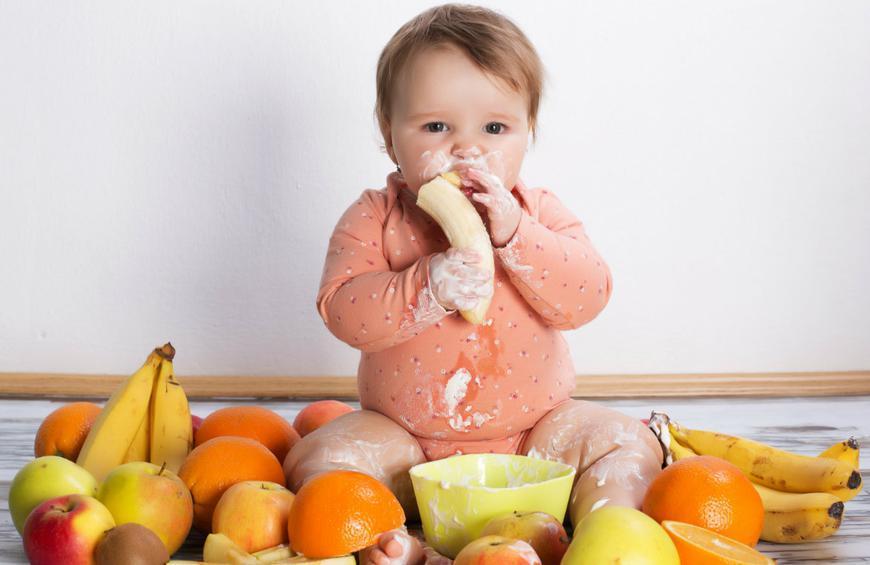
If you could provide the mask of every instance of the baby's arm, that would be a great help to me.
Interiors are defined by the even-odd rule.
[[[525,299],[549,325],[562,330],[574,329],[590,321],[599,314],[609,300],[612,285],[610,269],[592,245],[580,221],[548,190],[524,190],[522,196],[538,201],[530,209],[538,209],[537,219],[533,217],[524,209],[516,232],[506,246],[494,249],[511,281]]]
[[[429,287],[428,269],[431,256],[424,256],[399,273],[392,271],[383,253],[382,235],[386,212],[384,197],[379,191],[370,190],[365,192],[341,217],[330,239],[317,299],[317,308],[328,329],[337,337],[352,346],[365,351],[381,351],[411,338],[449,314],[435,299]]]

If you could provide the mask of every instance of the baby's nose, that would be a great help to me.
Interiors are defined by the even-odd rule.
[[[451,152],[453,156],[462,159],[468,159],[472,158],[479,157],[483,154],[481,149],[476,145],[456,145]]]

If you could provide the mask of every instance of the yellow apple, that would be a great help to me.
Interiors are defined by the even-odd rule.
[[[598,565],[602,563],[642,563],[648,565],[679,565],[680,561],[676,548],[667,533],[657,522],[645,514],[633,508],[612,506],[605,506],[592,512],[582,519],[575,529],[573,539],[562,561],[563,565]]]
[[[288,543],[287,525],[289,512],[294,499],[293,493],[280,484],[267,481],[241,481],[226,490],[220,498],[215,508],[212,521],[212,532],[224,534],[245,551],[251,553],[282,544]]]
[[[131,522],[140,524],[152,530],[161,539],[170,555],[182,545],[190,530],[193,517],[193,503],[191,495],[185,484],[179,477],[169,470],[148,462],[132,462],[118,466],[110,472],[100,486],[97,498],[109,509],[118,525]]]

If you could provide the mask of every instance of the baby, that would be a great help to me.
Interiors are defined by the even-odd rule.
[[[535,126],[542,85],[542,64],[526,36],[507,18],[480,7],[445,5],[428,10],[401,27],[384,49],[377,67],[377,115],[387,154],[399,169],[387,177],[385,189],[364,191],[339,220],[330,240],[316,306],[331,333],[362,352],[357,377],[362,410],[340,417],[301,440],[284,461],[288,486],[296,492],[309,477],[330,469],[353,469],[373,475],[393,490],[411,520],[418,516],[408,471],[413,465],[457,454],[489,452],[519,454],[568,463],[578,471],[567,511],[573,524],[603,504],[639,507],[647,485],[661,469],[662,453],[656,438],[636,419],[588,402],[571,399],[576,376],[562,332],[590,322],[604,307],[611,293],[611,272],[591,244],[580,221],[547,189],[529,189],[517,176]],[[482,216],[490,237],[496,261],[494,276],[477,265],[480,259],[472,250],[452,248],[438,225],[415,204],[419,187],[448,169],[459,173],[464,192]],[[361,553],[363,563],[422,563],[428,558],[419,542],[400,529],[381,536],[377,545]],[[485,324],[472,326],[459,313],[492,296]]]

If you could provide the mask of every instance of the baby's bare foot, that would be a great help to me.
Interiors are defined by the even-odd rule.
[[[359,555],[359,565],[451,565],[452,561],[424,544],[417,538],[409,534],[405,528],[401,528],[384,533],[380,536],[377,544],[361,551]]]
[[[359,560],[360,565],[420,565],[426,563],[426,556],[419,541],[402,528],[389,531],[379,536],[377,544],[360,551]]]

